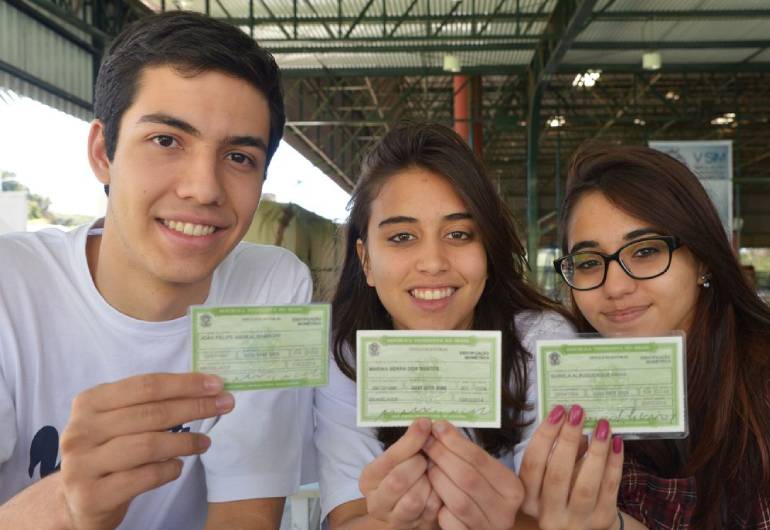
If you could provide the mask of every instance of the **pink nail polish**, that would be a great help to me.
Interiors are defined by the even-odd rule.
[[[569,423],[574,426],[579,425],[583,417],[584,413],[583,408],[579,405],[572,405],[569,415]]]
[[[548,422],[552,424],[556,424],[556,423],[560,422],[565,414],[565,410],[562,405],[558,405],[552,409],[547,418]]]
[[[616,455],[617,454],[621,453],[623,449],[623,439],[618,436],[614,436],[616,437],[613,437],[612,445],[613,451]]]
[[[608,438],[609,432],[609,422],[605,419],[600,419],[597,423],[595,431],[595,438],[600,441],[604,441]]]

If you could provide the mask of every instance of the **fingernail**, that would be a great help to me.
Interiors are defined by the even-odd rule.
[[[215,403],[217,409],[221,412],[228,411],[234,407],[234,398],[232,394],[226,393],[217,397]]]
[[[600,419],[597,423],[595,431],[595,438],[601,441],[605,441],[608,437],[609,433],[609,422],[605,419]]]
[[[204,379],[204,387],[207,391],[218,392],[222,390],[224,385],[223,380],[219,376],[213,375],[206,375]]]
[[[197,446],[199,452],[204,452],[209,448],[211,444],[211,440],[208,436],[204,435],[198,435],[197,438]]]
[[[613,437],[612,445],[613,451],[616,455],[617,454],[621,453],[623,449],[623,440],[620,436],[615,436],[616,437]]]
[[[552,409],[547,418],[548,422],[552,424],[559,423],[562,419],[565,413],[565,409],[562,405],[558,405]]]
[[[440,434],[444,433],[447,429],[447,423],[444,421],[438,421],[433,424],[433,431],[437,434],[441,435]]]
[[[431,421],[426,418],[421,418],[417,420],[417,425],[418,429],[422,432],[429,432],[431,428],[431,423],[429,422]]]
[[[579,425],[583,417],[584,412],[583,408],[579,405],[572,405],[569,415],[569,423],[574,426]]]

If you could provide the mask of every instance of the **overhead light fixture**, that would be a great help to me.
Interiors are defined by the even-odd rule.
[[[644,119],[638,118],[634,118],[633,123],[636,125],[642,126],[646,125],[646,121]]]
[[[443,62],[443,70],[448,72],[457,73],[461,71],[461,64],[459,58],[454,55],[448,54],[444,55]]]
[[[665,99],[671,101],[677,101],[680,99],[680,95],[677,93],[673,91],[668,91],[665,95]]]
[[[709,122],[713,125],[717,125],[721,126],[732,125],[735,123],[735,117],[736,117],[735,113],[726,113],[721,116],[716,117]]]
[[[586,88],[590,88],[594,86],[601,75],[601,70],[589,70],[582,74],[577,74],[573,81],[572,86],[575,87]]]
[[[556,128],[564,126],[566,122],[564,116],[560,115],[556,115],[549,119],[547,123],[549,127]]]
[[[662,63],[662,58],[660,53],[656,51],[649,52],[645,52],[642,57],[642,66],[644,70],[650,70],[652,71],[661,69]]]

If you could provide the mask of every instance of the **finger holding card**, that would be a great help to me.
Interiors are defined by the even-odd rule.
[[[431,435],[431,421],[423,418],[415,421],[399,440],[364,468],[359,481],[360,488],[366,499],[367,511],[373,517],[399,528],[422,528],[425,522],[435,521],[440,503],[426,477],[427,459],[421,454],[421,450]]]
[[[434,422],[433,438],[429,440],[424,449],[433,464],[428,471],[431,484],[444,504],[438,520],[444,527],[482,529],[510,529],[514,523],[525,492],[521,482],[514,472],[463,435],[447,421]]]
[[[617,522],[617,495],[622,472],[623,455],[621,438],[610,438],[610,426],[606,419],[598,420],[588,449],[581,458],[580,451],[585,415],[581,406],[573,405],[568,414],[562,406],[555,407],[534,434],[523,459],[520,475],[526,491],[522,511],[538,520],[541,528],[585,529],[601,530],[614,528]]]

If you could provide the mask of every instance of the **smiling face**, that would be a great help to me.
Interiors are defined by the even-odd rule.
[[[269,131],[269,109],[265,97],[247,81],[213,71],[185,78],[168,66],[145,68],[141,75],[133,103],[126,110],[121,120],[116,151],[112,161],[108,160],[105,152],[101,124],[94,121],[89,139],[89,153],[92,166],[100,181],[110,186],[107,214],[94,274],[97,285],[109,302],[120,309],[131,305],[131,292],[173,292],[192,303],[205,301],[213,271],[240,240],[250,225],[261,193]]]
[[[681,247],[673,252],[669,270],[660,276],[645,280],[636,280],[627,275],[616,261],[610,262],[605,282],[601,287],[587,291],[573,290],[574,299],[579,309],[593,327],[603,335],[651,336],[663,334],[673,330],[689,331],[699,292],[698,280],[700,265],[686,247]],[[593,250],[610,255],[628,242],[656,235],[667,235],[652,227],[644,221],[631,216],[611,203],[600,191],[585,193],[577,202],[572,212],[568,225],[568,247],[570,253],[580,250]]]
[[[483,291],[487,276],[486,253],[476,225],[463,201],[446,179],[427,170],[414,167],[388,177],[372,203],[366,242],[357,243],[368,285],[376,289],[379,299],[392,318],[395,329],[468,329],[472,325],[474,309]]]

